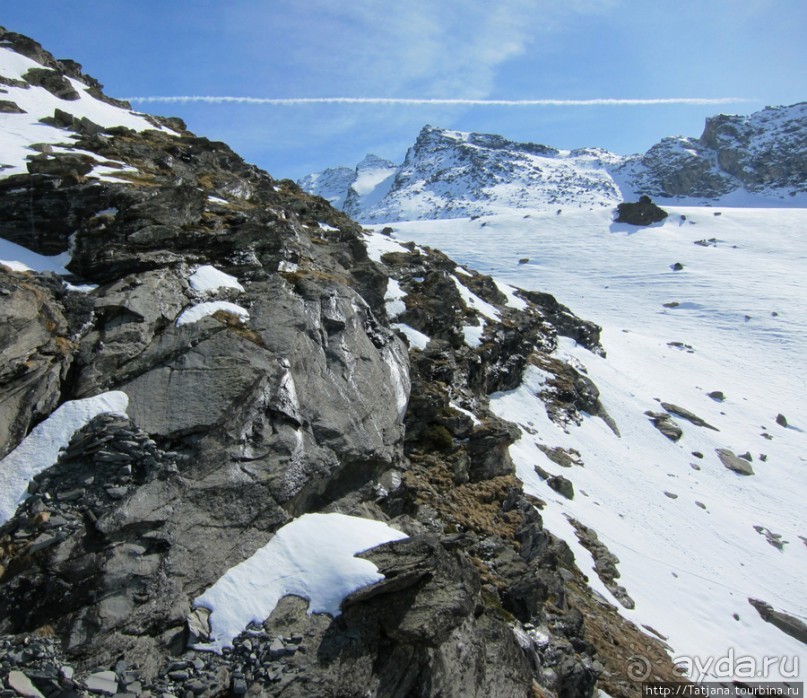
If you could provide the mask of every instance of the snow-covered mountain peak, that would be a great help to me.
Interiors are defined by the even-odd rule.
[[[528,208],[554,212],[557,208],[588,208],[609,207],[644,194],[676,204],[718,203],[725,205],[785,206],[804,205],[807,199],[807,103],[783,107],[770,107],[749,116],[719,115],[708,119],[701,138],[677,136],[665,138],[641,155],[622,156],[597,147],[562,150],[541,144],[516,142],[499,135],[465,132],[428,125],[422,129],[397,170],[385,161],[376,189],[368,191],[372,178],[365,177],[357,184],[360,171],[380,171],[374,161],[360,163],[353,178],[347,177],[347,167],[308,176],[299,182],[303,188],[326,198],[363,222],[374,223],[494,214],[515,208]]]
[[[395,167],[394,163],[373,154],[367,154],[357,165],[356,170],[363,171],[385,168]]]
[[[603,162],[611,163],[616,156],[596,148],[570,152],[534,143],[517,143],[498,135],[471,133],[426,126],[421,131],[399,167],[375,158],[366,158],[357,168],[345,192],[346,167],[307,176],[299,182],[302,187],[331,201],[355,217],[368,222],[383,222],[406,219],[449,218],[499,212],[508,208],[555,207],[564,201],[585,208],[609,206],[620,199],[616,186],[602,167]]]
[[[386,194],[397,169],[396,164],[372,154],[367,154],[355,168],[341,167],[329,168],[321,172],[308,175],[299,182],[302,188],[327,200],[334,206],[358,217],[363,209],[372,205]]]
[[[352,184],[356,178],[356,171],[352,168],[341,166],[332,168],[328,168],[320,172],[310,174],[299,180],[298,184],[305,190],[327,200],[330,204],[339,209],[344,210],[345,200]]]

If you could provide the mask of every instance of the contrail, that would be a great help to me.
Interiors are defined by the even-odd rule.
[[[491,99],[376,98],[336,97],[294,98],[270,98],[223,96],[150,96],[146,97],[131,97],[126,100],[133,103],[176,103],[243,104],[289,106],[315,104],[397,105],[406,106],[424,106],[429,105],[450,106],[617,106],[662,105],[714,105],[747,102],[752,100],[735,97],[711,98],[659,98],[637,99],[604,98],[592,99],[523,99],[513,100]]]

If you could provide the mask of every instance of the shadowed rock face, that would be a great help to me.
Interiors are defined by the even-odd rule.
[[[489,320],[478,348],[464,343],[462,326],[479,320],[449,279],[457,265],[440,253],[415,249],[370,261],[360,227],[322,201],[245,163],[224,145],[191,135],[177,120],[159,120],[176,132],[101,128],[57,110],[53,118],[82,153],[60,153],[30,160],[29,173],[0,180],[2,235],[39,253],[71,252],[70,272],[98,287],[86,294],[68,290],[55,275],[0,271],[0,323],[11,330],[0,337],[0,455],[6,455],[61,403],[115,389],[129,397],[128,417],[100,414],[75,433],[55,463],[44,463],[15,516],[0,528],[0,672],[25,670],[43,693],[105,681],[124,689],[214,696],[227,692],[277,696],[375,695],[519,696],[539,686],[552,695],[588,695],[604,668],[566,591],[568,579],[577,580],[576,598],[592,601],[568,548],[545,531],[535,504],[521,490],[506,450],[520,433],[487,409],[487,394],[516,387],[527,363],[554,350],[559,331],[598,351],[598,330],[546,295],[525,295],[527,310],[512,309],[489,278],[473,273],[461,283],[499,310],[500,321]],[[367,553],[386,579],[347,598],[340,618],[307,614],[303,601],[287,597],[266,621],[237,638],[233,650],[220,656],[188,649],[192,600],[261,547],[291,518],[312,511],[336,511],[390,522],[412,537]],[[392,277],[407,291],[405,321],[434,339],[425,350],[411,349],[389,325],[383,296]],[[73,63],[56,61],[30,39],[4,36],[56,75],[88,80]],[[238,280],[238,287],[200,288],[189,283],[193,272],[208,264]],[[125,164],[118,177],[92,175],[99,162]],[[35,634],[36,653],[21,650],[15,633]],[[592,399],[567,407],[569,414],[597,403],[593,384],[582,391]],[[189,309],[220,302],[191,322],[178,321]],[[58,678],[58,665],[69,663],[79,669],[74,679]]]

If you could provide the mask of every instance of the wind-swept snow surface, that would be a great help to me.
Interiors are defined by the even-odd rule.
[[[620,430],[620,439],[597,417],[563,428],[549,419],[541,396],[545,374],[530,366],[520,389],[492,397],[494,412],[520,425],[523,437],[510,450],[526,489],[548,503],[542,514],[548,528],[568,541],[594,588],[619,605],[594,572],[592,555],[579,544],[568,516],[594,529],[603,543],[619,558],[620,583],[635,602],[635,610],[621,609],[626,616],[661,633],[693,677],[726,677],[727,657],[753,657],[758,664],[772,656],[766,678],[805,676],[804,645],[763,620],[747,599],[760,599],[797,618],[807,620],[807,521],[805,505],[807,490],[807,381],[804,358],[807,353],[807,209],[666,208],[671,214],[663,224],[644,229],[613,223],[608,211],[516,214],[470,219],[395,224],[395,238],[439,248],[457,260],[515,286],[550,292],[580,316],[601,324],[606,359],[562,338],[556,355],[585,371],[601,390],[601,400]],[[656,430],[645,411],[664,412],[663,402],[684,433],[675,443]],[[536,473],[535,466],[573,481],[574,499],[561,497]],[[750,460],[754,475],[741,475],[724,466],[716,449],[727,449]],[[561,468],[537,446],[578,450],[582,464]],[[698,426],[674,412],[683,407],[716,428]]]
[[[382,544],[408,536],[378,521],[332,513],[328,514],[306,514],[279,529],[273,538],[250,558],[230,569],[211,587],[194,601],[194,606],[210,609],[211,643],[196,647],[220,652],[225,647],[253,621],[263,623],[283,596],[294,594],[310,600],[309,613],[328,613],[334,616],[339,614],[341,601],[355,590],[384,578],[370,561],[354,557],[359,553]]]
[[[35,475],[56,463],[60,449],[67,447],[72,435],[97,416],[104,413],[126,414],[129,399],[125,393],[118,391],[111,391],[89,398],[67,402],[54,411],[47,419],[35,427],[17,448],[0,461],[0,524],[13,516],[19,504],[26,498],[28,483]]]

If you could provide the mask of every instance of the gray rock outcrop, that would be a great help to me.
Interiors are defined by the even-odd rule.
[[[728,449],[716,449],[716,452],[722,464],[728,469],[742,475],[753,475],[754,471],[749,461],[738,456]]]
[[[526,696],[536,692],[559,696],[590,695],[605,672],[614,696],[638,695],[638,686],[625,683],[616,627],[633,639],[634,627],[594,600],[567,546],[545,530],[535,502],[523,493],[507,453],[519,430],[489,412],[488,394],[516,387],[527,365],[547,358],[559,391],[559,414],[578,419],[581,410],[605,417],[595,384],[550,355],[562,331],[598,352],[598,330],[549,297],[529,298],[526,310],[511,309],[490,278],[471,272],[462,283],[497,309],[501,320],[488,322],[480,346],[467,346],[461,328],[478,317],[450,279],[457,266],[441,253],[417,248],[370,260],[361,227],[323,201],[244,162],[225,145],[194,136],[178,120],[154,119],[173,131],[102,127],[70,116],[67,100],[48,122],[59,126],[81,152],[33,155],[28,173],[0,180],[3,236],[43,255],[71,251],[67,271],[95,287],[80,293],[53,274],[0,270],[0,322],[11,329],[0,340],[0,458],[11,451],[61,404],[116,389],[129,396],[128,416],[103,414],[91,418],[29,484],[27,497],[0,532],[0,676],[11,690],[75,694],[315,696],[414,695]],[[385,577],[345,599],[340,616],[308,615],[304,600],[286,596],[268,619],[249,627],[220,656],[188,646],[209,631],[209,620],[192,602],[230,569],[267,544],[283,524],[308,512],[339,512],[390,523],[411,537],[364,553]],[[391,328],[383,297],[392,278],[407,292],[402,320],[432,338],[425,349],[408,349],[401,334]],[[101,90],[75,63],[55,60],[33,41],[4,31],[0,38],[59,77],[72,77]],[[190,284],[193,273],[211,266],[234,281],[221,287]],[[96,164],[113,160],[130,168],[118,178],[93,176]]]
[[[749,602],[766,622],[770,623],[788,635],[807,645],[807,625],[803,621],[796,617],[784,612],[776,610],[769,604],[763,601],[757,599],[749,598]]]

